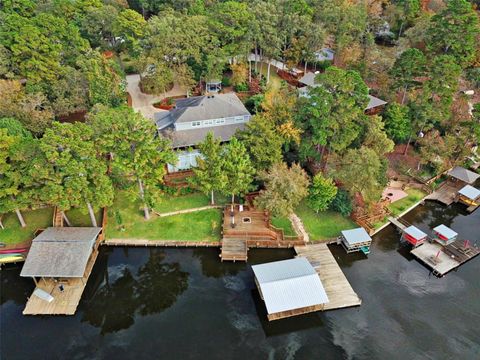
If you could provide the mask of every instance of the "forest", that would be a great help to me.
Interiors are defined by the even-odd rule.
[[[254,117],[227,145],[209,135],[199,147],[203,155],[190,180],[192,188],[210,195],[216,191],[233,197],[261,189],[256,205],[280,216],[289,216],[304,198],[315,213],[332,209],[347,217],[356,206],[368,211],[381,200],[382,192],[393,174],[406,174],[425,181],[456,165],[469,166],[479,161],[480,125],[480,29],[478,1],[456,0],[100,0],[3,0],[0,6],[0,204],[0,215],[15,212],[23,225],[22,211],[52,205],[64,211],[74,208],[85,209],[96,226],[94,210],[112,205],[118,188],[140,201],[146,218],[153,203],[170,191],[162,180],[166,173],[166,165],[177,161],[169,139],[158,134],[155,124],[130,108],[125,76],[140,73],[140,87],[145,93],[163,96],[175,85],[183,88],[186,96],[200,94],[208,80],[220,79],[224,88],[237,93]],[[286,69],[315,70],[317,86],[311,89],[308,97],[299,97],[293,79],[280,79],[270,60],[283,61]],[[365,114],[369,93],[388,102],[378,114]],[[333,61],[318,61],[317,52],[325,47],[335,52]]]

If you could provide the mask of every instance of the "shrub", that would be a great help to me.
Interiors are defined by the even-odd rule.
[[[348,192],[342,189],[339,189],[336,196],[332,202],[329,209],[339,212],[342,216],[346,217],[350,215],[352,211],[352,204],[350,196]]]
[[[245,83],[241,83],[235,86],[235,91],[240,92],[245,92],[249,90],[247,89],[249,89],[247,84]]]

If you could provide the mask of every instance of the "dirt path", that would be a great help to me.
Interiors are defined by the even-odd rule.
[[[292,213],[289,217],[290,221],[291,221],[295,231],[299,235],[303,236],[305,243],[309,243],[309,236],[304,227],[302,220],[294,213]]]
[[[223,208],[223,206],[219,205],[210,205],[202,207],[187,209],[170,212],[164,213],[159,213],[155,211],[153,211],[157,216],[162,217],[171,216],[181,214],[189,213],[206,210],[213,209]]]

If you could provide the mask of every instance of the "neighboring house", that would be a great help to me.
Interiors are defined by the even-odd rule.
[[[322,49],[316,52],[315,51],[315,55],[316,61],[320,62],[327,61],[333,61],[334,59],[335,52],[332,49],[328,48],[322,48]]]
[[[200,153],[195,147],[198,144],[203,141],[208,133],[212,132],[215,138],[220,138],[222,142],[229,141],[236,131],[243,129],[245,125],[250,119],[251,115],[237,96],[233,93],[219,94],[200,96],[177,100],[173,109],[168,112],[159,112],[155,114],[155,120],[158,132],[172,140],[173,148],[177,150],[179,160],[177,164],[173,165],[168,165],[168,172],[170,173],[189,169],[196,166],[196,160]]]
[[[309,87],[315,87],[319,85],[315,83],[315,78],[320,72],[308,72],[298,81],[306,86],[298,88],[299,95],[304,97],[308,97]],[[383,100],[368,94],[369,99],[369,103],[365,109],[366,114],[374,114],[378,112],[383,106],[388,103]]]

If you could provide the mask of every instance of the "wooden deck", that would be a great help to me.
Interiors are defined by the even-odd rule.
[[[401,231],[403,232],[406,228],[410,226],[406,221],[400,218],[389,217],[388,219],[390,223],[391,223],[395,226]]]
[[[83,293],[85,287],[98,255],[98,249],[95,249],[92,253],[88,263],[83,277],[79,278],[59,279],[58,281],[51,278],[41,279],[38,283],[36,287],[50,294],[55,300],[48,302],[32,294],[29,298],[23,313],[25,315],[74,315]],[[64,291],[60,291],[60,285],[63,285]]]
[[[247,261],[247,252],[248,250],[246,240],[244,239],[224,238],[222,241],[221,253],[220,256],[222,261]]]
[[[354,291],[329,249],[325,243],[302,246],[295,246],[295,250],[298,256],[306,257],[318,273],[325,290],[330,301],[325,305],[323,310],[331,310],[356,306],[361,305],[361,299]]]
[[[434,200],[442,203],[448,206],[452,204],[455,200],[457,193],[461,188],[465,186],[465,183],[458,181],[451,181],[449,180],[444,183],[436,190],[425,198],[425,200]]]
[[[420,261],[432,270],[433,274],[440,277],[457,268],[461,265],[480,254],[480,248],[474,246],[464,247],[464,241],[458,240],[446,246],[443,246],[435,242],[431,243],[427,242],[411,251],[412,254]]]

